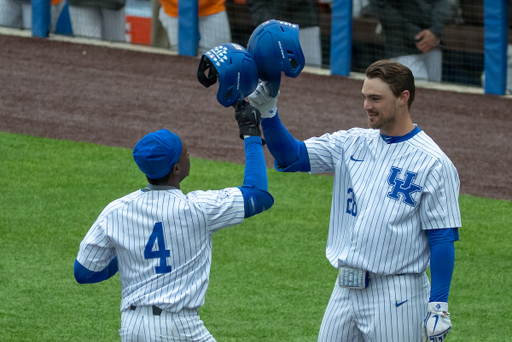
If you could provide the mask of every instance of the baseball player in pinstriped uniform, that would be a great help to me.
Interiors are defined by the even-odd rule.
[[[327,259],[339,272],[332,295],[325,312],[318,338],[318,342],[377,341],[417,342],[424,341],[443,341],[451,327],[447,303],[454,263],[454,241],[458,240],[458,227],[462,226],[458,202],[459,178],[454,165],[429,136],[412,122],[409,111],[415,95],[414,77],[408,68],[396,62],[386,60],[373,63],[367,70],[362,92],[370,129],[355,128],[308,139],[303,142],[294,139],[281,123],[277,113],[277,96],[271,98],[268,84],[263,81],[249,97],[249,102],[261,111],[264,136],[269,149],[274,157],[277,170],[286,172],[335,173],[329,232],[326,250]],[[430,265],[432,286],[425,272]]]
[[[246,162],[243,186],[213,191],[193,191],[185,195],[180,189],[180,182],[189,174],[190,164],[187,148],[178,136],[164,129],[148,134],[137,143],[133,151],[134,160],[150,182],[145,189],[138,190],[112,202],[104,209],[81,243],[74,269],[75,278],[80,283],[94,283],[108,279],[118,271],[122,285],[121,318],[121,341],[215,341],[198,316],[198,310],[203,304],[208,285],[212,252],[212,234],[222,228],[242,223],[243,219],[265,211],[273,205],[273,198],[269,193],[259,125],[259,113],[244,102],[235,106],[240,135],[244,139]]]

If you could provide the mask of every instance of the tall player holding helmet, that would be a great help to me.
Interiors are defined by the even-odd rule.
[[[274,157],[276,170],[286,172],[334,173],[334,182],[329,232],[326,255],[332,266],[340,271],[322,322],[318,342],[380,341],[421,342],[426,338],[430,341],[443,341],[451,327],[447,303],[454,263],[454,241],[458,240],[458,229],[461,225],[460,210],[458,204],[459,180],[456,168],[430,137],[412,122],[410,110],[415,94],[414,77],[409,69],[394,61],[379,61],[368,67],[363,85],[362,93],[370,129],[355,128],[308,139],[303,142],[294,139],[281,123],[277,110],[281,71],[294,68],[301,58],[283,58],[279,68],[272,68],[257,51],[271,51],[279,56],[284,41],[293,42],[284,51],[292,56],[301,56],[298,39],[293,30],[269,30],[260,24],[249,40],[248,51],[253,53],[262,81],[248,101],[261,112],[264,136],[269,150]],[[430,264],[432,286],[425,272]]]
[[[260,114],[246,102],[240,100],[253,91],[257,84],[257,71],[251,56],[240,46],[227,44],[204,57],[203,66],[215,65],[219,57],[223,59],[206,79],[211,85],[219,78],[219,96],[224,106],[235,105],[235,117],[238,123],[240,136],[244,141],[246,162],[243,186],[207,191],[193,191],[185,195],[180,189],[180,182],[189,175],[190,165],[187,148],[178,135],[164,129],[150,133],[141,139],[133,149],[134,160],[149,182],[147,186],[112,202],[104,209],[81,243],[74,269],[75,277],[79,283],[94,283],[108,279],[119,270],[122,288],[120,337],[122,341],[215,341],[199,318],[198,309],[203,305],[208,285],[212,252],[212,234],[222,228],[238,224],[247,218],[269,209],[273,204],[273,198],[268,192],[267,177],[259,126]],[[236,80],[238,87],[233,86]]]

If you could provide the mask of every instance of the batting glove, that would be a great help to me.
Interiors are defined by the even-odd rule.
[[[261,82],[257,87],[255,91],[248,96],[248,100],[251,105],[259,110],[262,118],[270,118],[274,116],[277,112],[277,101],[280,94],[279,90],[275,98],[270,96],[270,91],[268,87],[267,82]]]
[[[261,119],[261,115],[258,109],[253,107],[249,103],[243,100],[233,106],[235,109],[235,117],[238,123],[240,132],[240,137],[242,140],[246,136],[257,136],[261,137],[260,123]],[[261,143],[265,144],[263,138]]]
[[[429,302],[428,305],[428,312],[424,322],[428,342],[441,342],[445,341],[446,336],[451,328],[451,324],[450,315],[448,311],[448,303],[444,302]]]

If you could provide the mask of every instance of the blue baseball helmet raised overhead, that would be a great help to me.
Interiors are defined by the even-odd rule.
[[[299,26],[286,22],[272,19],[261,24],[254,30],[249,40],[247,49],[254,59],[257,66],[260,79],[268,82],[271,97],[277,96],[281,79],[281,73],[283,70],[286,76],[294,78],[298,76],[305,66],[305,58],[299,40]]]
[[[246,49],[237,44],[231,43],[226,43],[218,46],[210,50],[202,55],[198,68],[197,77],[200,83],[207,87],[216,83],[217,79],[219,80],[219,86],[217,94],[217,99],[219,103],[226,107],[232,106],[237,104],[239,100],[244,98],[252,93],[256,88],[258,84],[258,72],[256,64],[253,58]],[[205,73],[208,72],[208,77]]]

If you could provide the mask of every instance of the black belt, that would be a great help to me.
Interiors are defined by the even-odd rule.
[[[160,316],[163,310],[154,305],[153,304],[152,309],[153,315],[158,316]],[[135,311],[136,310],[136,306],[132,305],[131,304],[130,309],[131,311]]]

